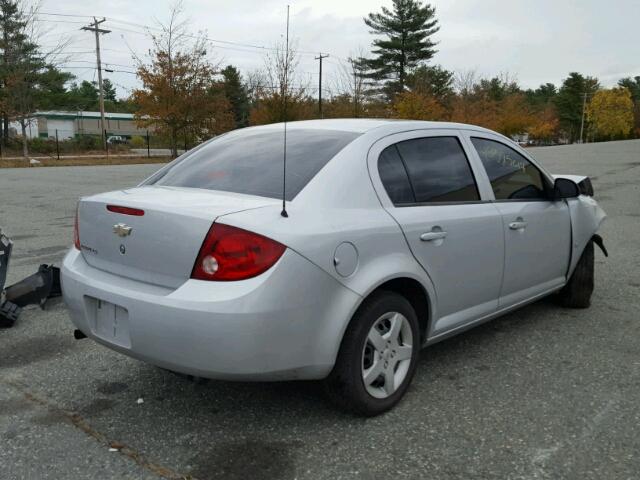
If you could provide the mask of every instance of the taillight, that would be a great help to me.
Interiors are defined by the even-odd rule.
[[[225,281],[243,280],[254,277],[264,272],[274,265],[284,252],[286,247],[280,243],[258,234],[242,229],[222,224],[214,223],[208,233],[201,248],[192,272],[191,278],[202,280]]]
[[[78,218],[79,204],[76,209],[75,219],[74,224],[74,231],[73,235],[74,241],[74,245],[76,249],[81,250],[81,246],[80,242],[79,233]]]

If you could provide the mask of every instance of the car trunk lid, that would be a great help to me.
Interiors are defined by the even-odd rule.
[[[88,264],[105,271],[137,280],[172,288],[176,288],[189,279],[201,245],[212,223],[218,216],[277,203],[274,199],[231,193],[188,188],[147,186],[106,193],[82,199],[79,205],[78,220],[81,251]],[[120,213],[111,207],[122,207],[139,210],[138,212]]]

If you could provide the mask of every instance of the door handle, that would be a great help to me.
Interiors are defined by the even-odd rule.
[[[421,241],[432,241],[436,240],[443,239],[447,236],[447,232],[443,231],[432,231],[424,233],[420,236]]]
[[[524,221],[522,217],[518,217],[514,222],[509,223],[509,228],[512,230],[523,230],[527,227],[528,223]]]

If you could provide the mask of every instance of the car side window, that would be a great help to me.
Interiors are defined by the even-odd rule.
[[[415,198],[405,167],[399,154],[396,145],[391,145],[383,150],[378,159],[378,168],[379,174],[386,191],[394,205],[398,205],[415,203]]]
[[[446,137],[432,137],[420,138],[399,142],[396,146],[407,172],[417,203],[460,202],[479,201],[480,197],[474,177],[465,153],[458,139],[452,136]]]
[[[511,148],[497,141],[472,136],[471,140],[484,166],[489,178],[496,200],[515,200],[538,199],[547,199],[544,179],[539,169],[523,156]]]

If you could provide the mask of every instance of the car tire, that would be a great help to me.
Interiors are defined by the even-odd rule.
[[[559,301],[562,306],[570,308],[587,308],[590,306],[591,296],[594,289],[594,245],[593,241],[589,241],[584,250],[569,281],[559,293]]]
[[[330,400],[342,410],[362,416],[375,416],[389,410],[401,400],[408,388],[416,369],[420,347],[420,332],[416,313],[409,301],[398,293],[380,290],[362,304],[353,317],[344,335],[334,368],[324,382],[324,388]],[[379,344],[378,333],[384,341],[384,349],[373,347],[371,337]],[[379,368],[384,369],[374,381],[367,383],[377,372]],[[398,334],[393,330],[394,326],[400,329]]]

